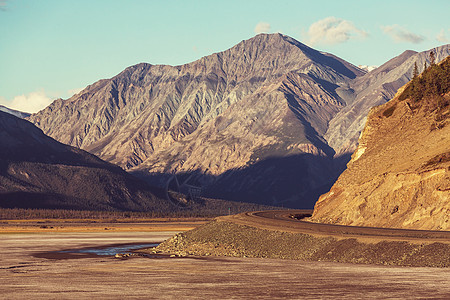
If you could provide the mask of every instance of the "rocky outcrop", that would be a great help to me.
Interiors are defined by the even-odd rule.
[[[359,145],[345,171],[327,194],[321,196],[315,207],[312,219],[315,221],[351,225],[442,230],[450,230],[450,95],[427,96],[419,101],[409,99],[401,100],[402,88],[396,97],[389,102],[373,109],[369,115],[366,126],[359,141]],[[440,65],[449,67],[450,61],[449,57]]]

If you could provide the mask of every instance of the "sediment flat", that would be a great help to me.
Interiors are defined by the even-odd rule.
[[[0,234],[5,233],[39,233],[62,232],[100,232],[107,231],[122,232],[126,231],[133,232],[150,232],[173,231],[179,232],[189,230],[206,223],[208,219],[202,218],[183,219],[171,218],[160,218],[158,219],[123,219],[113,220],[93,219],[89,220],[77,219],[58,219],[12,220],[0,220]]]
[[[0,234],[0,295],[6,299],[81,299],[92,297],[103,299],[121,299],[125,298],[142,299],[230,299],[257,298],[261,299],[302,298],[330,298],[343,297],[355,299],[382,298],[446,298],[450,293],[450,270],[443,268],[428,268],[364,265],[342,263],[252,258],[222,257],[203,257],[195,256],[182,258],[165,256],[138,256],[127,259],[117,259],[112,256],[92,256],[74,259],[43,258],[42,253],[90,247],[103,247],[114,244],[160,242],[180,231],[142,232],[136,231],[58,232],[49,232]]]

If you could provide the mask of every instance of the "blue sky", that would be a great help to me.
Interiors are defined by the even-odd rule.
[[[330,52],[356,65],[379,65],[408,49],[419,51],[450,43],[450,0],[417,1],[413,0],[379,1],[348,0],[334,1],[282,1],[247,0],[207,1],[183,1],[167,0],[163,1],[65,0],[0,0],[0,104],[28,112],[35,112],[49,104],[53,99],[70,97],[74,93],[100,79],[112,77],[127,67],[141,62],[176,65],[187,63],[206,55],[228,49],[242,40],[250,38],[259,32],[280,32],[322,51]]]

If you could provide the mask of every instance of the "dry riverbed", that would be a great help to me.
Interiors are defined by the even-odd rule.
[[[105,230],[73,232],[61,232],[55,231],[31,233],[18,232],[0,234],[0,294],[2,299],[82,299],[94,297],[101,299],[141,298],[146,299],[237,299],[260,298],[264,299],[285,298],[350,298],[354,299],[381,298],[447,298],[450,294],[450,270],[443,268],[423,268],[364,265],[327,262],[311,262],[277,259],[222,257],[203,257],[195,256],[179,258],[166,255],[132,255],[128,259],[116,258],[112,255],[99,256],[77,250],[102,249],[123,244],[150,244],[160,242],[181,231],[165,231],[161,226],[162,231],[119,231]]]
[[[0,220],[0,233],[35,233],[64,232],[99,232],[108,231],[121,232],[125,231],[138,232],[149,232],[176,231],[178,232],[190,230],[206,223],[209,219],[202,218],[180,219],[161,218],[159,219],[93,219],[89,220],[83,219],[50,219],[28,220]]]

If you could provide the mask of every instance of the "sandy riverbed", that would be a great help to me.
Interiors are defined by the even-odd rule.
[[[176,298],[181,299],[272,298],[327,298],[346,297],[355,299],[380,298],[416,298],[425,297],[447,298],[450,294],[450,273],[449,269],[391,267],[332,263],[326,262],[308,262],[272,259],[226,258],[174,258],[162,257],[158,258],[138,257],[125,260],[116,259],[111,256],[89,256],[77,259],[55,259],[43,258],[41,254],[55,251],[129,243],[152,243],[161,241],[173,235],[175,231],[145,232],[80,232],[18,233],[0,234],[0,296],[5,299],[82,299],[90,297],[101,299],[137,298],[170,299]]]
[[[207,223],[207,219],[178,220],[164,219],[145,219],[115,220],[117,221],[94,219],[90,220],[70,219],[43,219],[41,220],[4,220],[0,221],[0,234],[5,233],[49,233],[94,232],[103,232],[107,231],[120,232],[150,232],[173,231],[181,232],[195,228],[203,224]]]

